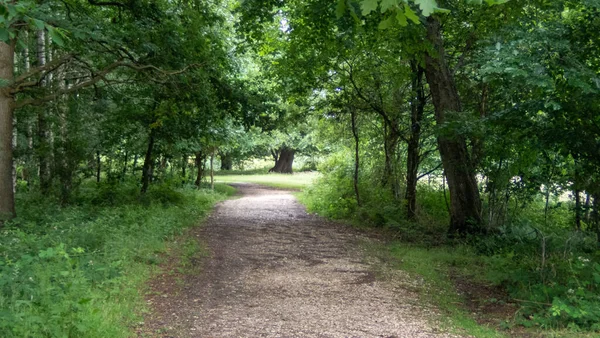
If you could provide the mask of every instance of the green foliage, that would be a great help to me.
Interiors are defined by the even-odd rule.
[[[143,298],[143,284],[153,266],[159,263],[167,241],[198,222],[215,202],[223,198],[230,189],[218,188],[221,192],[186,190],[174,190],[165,185],[153,187],[140,203],[137,191],[127,184],[119,185],[100,184],[95,190],[90,185],[77,194],[84,198],[80,205],[63,207],[50,200],[29,194],[19,195],[20,216],[0,232],[0,329],[3,337],[128,337],[133,323],[140,320]]]
[[[475,242],[474,247],[480,252],[485,253],[484,260],[488,267],[486,278],[496,284],[505,286],[513,298],[522,300],[521,316],[516,318],[517,322],[528,327],[534,325],[547,329],[564,328],[597,331],[600,327],[600,314],[597,310],[600,305],[600,301],[597,296],[600,291],[600,267],[597,249],[596,238],[582,232],[572,232],[560,227],[539,229],[526,223],[505,228],[498,234]]]
[[[423,184],[419,186],[418,200],[419,208],[419,223],[407,221],[405,217],[405,207],[402,201],[394,198],[387,187],[382,186],[380,182],[369,175],[370,171],[365,170],[359,180],[359,188],[363,205],[357,206],[352,177],[354,168],[348,152],[340,151],[329,156],[319,167],[321,175],[315,182],[304,190],[300,198],[310,211],[326,217],[337,219],[350,219],[359,226],[374,226],[387,228],[395,232],[399,238],[407,242],[425,243],[434,244],[443,242],[446,237],[447,222],[448,214],[443,192],[433,187]]]

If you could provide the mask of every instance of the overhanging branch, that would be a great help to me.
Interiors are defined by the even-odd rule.
[[[158,72],[164,76],[171,76],[180,74],[185,72],[191,68],[196,68],[202,66],[201,64],[193,64],[176,71],[165,71],[153,65],[138,65],[123,61],[122,59],[114,62],[102,70],[96,73],[92,72],[89,80],[81,82],[74,86],[56,91],[51,94],[38,98],[33,98],[17,101],[14,108],[19,108],[30,105],[39,105],[53,100],[59,97],[79,90],[86,87],[94,85],[102,80],[106,81],[106,76],[113,71],[121,67],[126,67],[138,71],[153,70]]]

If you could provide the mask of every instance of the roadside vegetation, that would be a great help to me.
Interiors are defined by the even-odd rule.
[[[0,331],[3,337],[129,337],[136,324],[143,320],[145,283],[151,277],[165,257],[165,251],[170,242],[189,228],[198,224],[215,203],[232,194],[233,188],[219,185],[215,191],[172,187],[167,184],[154,185],[144,197],[139,196],[137,182],[109,182],[97,185],[93,182],[83,185],[77,192],[77,204],[61,205],[57,199],[43,196],[35,192],[17,194],[19,216],[5,225],[0,234]]]
[[[301,193],[300,198],[310,211],[330,218],[348,220],[357,226],[378,228],[390,239],[387,244],[370,250],[372,254],[378,256],[386,263],[403,270],[423,282],[415,287],[424,300],[441,308],[450,318],[449,326],[463,328],[478,337],[496,336],[496,329],[519,335],[533,328],[532,335],[541,328],[545,335],[570,336],[598,330],[597,314],[600,270],[595,232],[574,229],[574,201],[555,199],[548,214],[544,216],[545,202],[543,196],[533,197],[522,204],[514,197],[509,200],[513,207],[508,221],[488,235],[454,238],[448,237],[447,226],[449,217],[447,205],[447,192],[432,179],[432,184],[422,183],[418,187],[417,216],[416,220],[407,220],[402,205],[368,177],[361,177],[363,184],[360,188],[365,204],[359,207],[356,203],[351,177],[342,174],[352,170],[353,162],[346,161],[327,171],[327,164],[323,165],[323,176]],[[487,333],[477,322],[493,329]]]

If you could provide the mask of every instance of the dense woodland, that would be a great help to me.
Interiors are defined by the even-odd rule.
[[[0,216],[0,331],[16,337],[97,336],[109,326],[113,336],[127,336],[130,323],[111,313],[126,313],[136,302],[119,307],[112,297],[117,290],[136,290],[127,264],[151,265],[160,244],[189,225],[226,192],[203,190],[213,171],[243,169],[253,158],[271,159],[270,172],[293,173],[295,155],[309,158],[303,167],[320,171],[319,181],[304,191],[302,199],[311,212],[392,230],[390,234],[412,246],[466,248],[491,273],[486,278],[520,301],[514,325],[574,331],[600,331],[600,1],[596,0],[336,0],[213,0],[18,1],[0,3]],[[125,244],[136,236],[143,238],[137,252]]]

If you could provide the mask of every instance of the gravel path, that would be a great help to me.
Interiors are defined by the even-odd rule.
[[[153,285],[161,291],[148,299],[153,311],[146,323],[145,333],[150,331],[162,337],[393,337],[450,337],[432,326],[426,319],[433,314],[417,306],[418,300],[414,294],[401,287],[402,283],[394,278],[377,279],[372,266],[366,262],[360,242],[372,240],[348,228],[308,214],[289,192],[248,184],[235,185],[243,196],[219,204],[204,226],[190,236],[200,237],[210,249],[210,257],[203,260],[199,274],[183,277],[179,287],[168,287],[174,282],[165,274]]]

